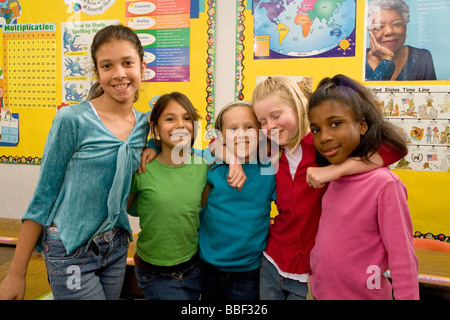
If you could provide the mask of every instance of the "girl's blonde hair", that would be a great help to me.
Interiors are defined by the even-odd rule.
[[[291,140],[287,143],[287,147],[289,147],[291,153],[295,151],[300,144],[301,140],[309,131],[309,123],[307,113],[307,99],[304,92],[302,91],[300,87],[295,81],[288,77],[279,75],[279,76],[268,77],[263,81],[257,84],[253,91],[252,100],[253,104],[266,98],[273,99],[274,103],[284,103],[291,107],[292,109],[298,117],[298,128]]]
[[[229,110],[238,107],[246,107],[250,109],[257,125],[259,127],[261,126],[260,125],[256,118],[254,114],[253,107],[251,103],[252,102],[244,101],[236,101],[229,103],[222,108],[217,116],[215,120],[214,128],[219,131],[222,132],[223,122],[223,115]]]

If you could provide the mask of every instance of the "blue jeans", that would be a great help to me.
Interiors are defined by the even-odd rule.
[[[275,266],[263,255],[261,260],[260,283],[260,300],[306,300],[307,292],[308,291],[307,284],[302,282],[281,276]]]
[[[59,236],[59,232],[48,228],[44,231],[43,244],[45,249],[44,254],[47,269],[48,279],[53,295],[56,300],[116,300],[120,298],[123,283],[125,274],[128,245],[128,233],[122,229],[113,229],[113,231],[98,235],[93,241],[93,245],[89,246],[83,245],[74,251],[68,254]],[[97,246],[98,250],[93,250],[93,246]]]
[[[204,263],[204,270],[205,272],[203,280],[202,300],[259,300],[259,278],[260,268],[245,272],[227,272],[221,271],[211,265]]]
[[[145,299],[150,300],[199,300],[202,287],[202,278],[203,274],[200,261],[198,259],[188,265],[182,270],[178,272],[154,272],[143,269],[135,265],[135,272],[139,287],[142,288]]]

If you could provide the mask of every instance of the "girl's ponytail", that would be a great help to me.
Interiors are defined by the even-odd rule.
[[[91,100],[97,98],[103,94],[104,92],[104,91],[99,82],[97,82],[93,84],[89,91],[88,96],[88,100]]]

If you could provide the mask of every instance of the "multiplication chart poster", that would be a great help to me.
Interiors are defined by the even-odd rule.
[[[3,25],[3,45],[4,81],[4,102],[10,109],[17,108],[53,108],[57,105],[56,94],[56,28],[54,23],[40,23],[36,24],[27,24]]]

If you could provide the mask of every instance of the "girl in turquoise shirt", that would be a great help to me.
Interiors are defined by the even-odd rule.
[[[34,247],[44,249],[49,282],[55,299],[119,299],[125,273],[128,243],[128,239],[131,235],[126,209],[132,175],[139,167],[141,151],[145,146],[148,133],[148,123],[145,115],[137,111],[133,107],[145,68],[140,40],[131,29],[118,25],[105,27],[95,35],[91,48],[94,71],[99,80],[90,91],[90,100],[61,109],[54,119],[45,145],[39,179],[35,191],[25,215],[14,257],[8,274],[0,286],[0,299],[23,299],[25,291],[25,278],[28,262]]]
[[[259,296],[259,271],[262,252],[265,248],[270,222],[271,203],[276,200],[276,190],[275,171],[269,162],[265,164],[261,163],[258,158],[259,130],[260,126],[249,103],[238,101],[225,106],[218,115],[215,124],[216,131],[231,154],[235,155],[242,165],[246,180],[240,191],[230,186],[227,180],[229,169],[229,164],[215,163],[209,168],[207,178],[208,184],[205,195],[207,199],[206,205],[200,213],[200,223],[199,236],[200,256],[204,263],[204,273],[202,299],[209,300],[225,299],[230,300],[257,300]]]

